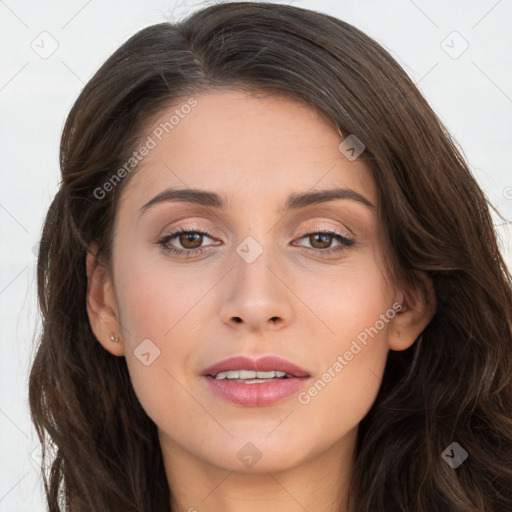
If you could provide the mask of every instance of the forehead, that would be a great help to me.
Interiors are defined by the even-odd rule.
[[[122,202],[128,202],[139,207],[152,197],[168,187],[206,189],[220,192],[228,198],[230,206],[244,206],[253,199],[258,202],[282,202],[283,197],[298,191],[336,187],[348,187],[365,195],[372,203],[376,204],[376,191],[367,165],[361,160],[350,161],[337,148],[343,139],[332,123],[311,106],[282,96],[263,94],[256,96],[240,90],[221,89],[184,97],[174,105],[161,111],[148,125],[142,138],[151,137],[154,142],[153,147],[140,163],[137,171],[128,184],[122,196]]]

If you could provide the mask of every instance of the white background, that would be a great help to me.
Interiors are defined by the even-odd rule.
[[[37,1],[0,0],[0,138],[2,146],[0,153],[1,186],[0,191],[0,323],[1,327],[0,390],[0,512],[36,512],[45,510],[37,467],[37,441],[28,415],[27,386],[29,364],[34,352],[34,334],[38,321],[36,297],[34,247],[38,240],[43,219],[59,181],[58,156],[59,138],[67,114],[83,86],[108,56],[130,36],[147,25],[178,18],[207,2],[184,2],[141,0],[101,2],[97,0]],[[462,148],[473,172],[489,198],[507,220],[512,218],[512,78],[510,49],[512,45],[512,0],[447,1],[405,0],[380,1],[376,0],[303,0],[292,4],[334,15],[358,27],[382,44],[408,72]],[[512,262],[511,240],[503,220],[496,217],[503,249],[510,267]],[[41,58],[30,46],[51,48],[49,36],[40,35],[45,30],[58,42],[58,49],[46,59]],[[457,58],[451,58],[462,51],[467,43],[469,48]]]

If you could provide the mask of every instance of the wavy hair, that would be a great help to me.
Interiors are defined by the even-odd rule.
[[[31,417],[43,447],[42,479],[50,512],[149,512],[170,510],[170,496],[155,424],[146,414],[133,391],[125,359],[111,355],[95,340],[86,311],[87,274],[85,262],[89,243],[97,241],[100,255],[111,266],[111,246],[116,205],[130,174],[100,200],[95,192],[122,166],[145,137],[148,122],[164,108],[193,93],[223,86],[279,94],[306,103],[325,115],[341,133],[356,135],[365,145],[364,157],[378,189],[379,220],[394,274],[411,280],[417,271],[425,272],[434,284],[437,306],[434,317],[410,349],[389,353],[381,387],[373,406],[359,425],[354,475],[350,487],[350,505],[359,512],[511,512],[512,504],[512,278],[499,251],[489,203],[449,133],[402,68],[379,44],[346,22],[305,8],[269,3],[234,2],[201,8],[180,22],[156,24],[139,31],[110,56],[84,88],[70,112],[62,134],[60,157],[62,179],[43,226],[37,266],[38,296],[42,317],[42,332],[28,381]],[[454,441],[468,452],[468,459],[455,470],[441,456]]]

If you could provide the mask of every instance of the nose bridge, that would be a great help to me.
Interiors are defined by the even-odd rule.
[[[278,278],[281,266],[279,260],[278,251],[272,246],[271,237],[267,233],[263,240],[261,235],[254,236],[249,235],[239,243],[233,256],[234,269],[230,274],[227,294],[221,305],[221,316],[223,321],[232,324],[244,324],[252,330],[262,329],[269,326],[284,325],[290,322],[292,312],[291,295],[283,283],[282,278]]]

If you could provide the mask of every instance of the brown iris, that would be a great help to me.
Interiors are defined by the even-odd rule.
[[[179,236],[179,240],[182,245],[185,249],[195,249],[200,247],[202,243],[203,239],[203,235],[199,233],[195,233],[191,232],[192,233],[181,233]],[[191,246],[187,245],[187,243],[194,244]]]
[[[329,234],[321,233],[317,233],[309,236],[309,241],[312,247],[317,248],[327,248],[331,244],[333,236]],[[317,238],[317,237],[321,237],[321,241],[320,242],[321,246],[319,247],[315,246],[313,242],[313,240]]]

